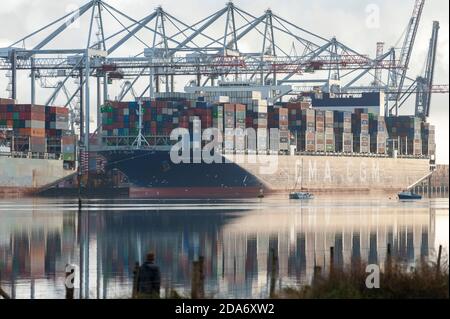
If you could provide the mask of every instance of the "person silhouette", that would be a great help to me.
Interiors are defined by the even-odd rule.
[[[160,270],[159,266],[155,264],[155,255],[153,252],[149,252],[146,257],[146,261],[142,264],[139,270],[138,286],[138,290],[139,294],[145,295],[151,298],[160,298],[160,287],[161,279]]]

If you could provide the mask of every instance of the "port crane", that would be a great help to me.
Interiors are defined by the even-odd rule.
[[[425,70],[423,75],[417,77],[409,86],[396,91],[399,95],[397,102],[397,108],[401,108],[412,94],[416,94],[415,105],[415,116],[419,117],[423,120],[426,120],[430,113],[431,99],[432,93],[448,93],[449,91],[448,85],[434,85],[433,82],[436,59],[438,36],[440,26],[438,21],[433,21],[432,34],[429,42],[429,46],[425,66]]]
[[[417,89],[415,111],[415,115],[420,117],[425,120],[430,114],[431,98],[432,94],[427,89],[433,87],[433,82],[435,66],[437,49],[437,43],[439,30],[440,26],[438,21],[433,21],[432,35],[430,41],[427,57],[425,72],[424,76],[416,78],[417,85]]]
[[[436,57],[436,41],[423,79],[413,79],[406,75],[425,0],[416,0],[400,54],[397,59],[394,47],[385,52],[379,43],[375,58],[357,51],[335,37],[327,38],[317,34],[282,17],[272,10],[266,10],[260,16],[250,13],[229,2],[222,8],[195,22],[188,22],[169,13],[160,6],[141,18],[135,18],[102,0],[90,0],[83,5],[16,41],[6,48],[0,48],[0,71],[10,74],[11,97],[16,100],[19,87],[18,72],[27,72],[30,76],[30,100],[32,104],[65,99],[59,103],[69,108],[73,101],[79,101],[80,132],[90,132],[90,113],[91,105],[98,111],[109,98],[109,91],[116,82],[127,83],[126,88],[120,95],[122,100],[133,90],[144,90],[139,96],[151,96],[155,93],[175,91],[175,77],[191,77],[197,86],[216,86],[218,78],[223,82],[239,79],[255,81],[257,87],[270,87],[273,96],[279,99],[293,91],[284,87],[313,82],[325,92],[345,93],[363,91],[382,91],[387,93],[387,106],[397,116],[398,110],[411,95],[419,96],[416,110],[428,115],[431,93],[448,93],[448,85],[433,85],[434,64]],[[36,98],[36,77],[40,79],[55,79],[61,84],[51,89],[50,96],[44,98],[43,102]],[[68,48],[58,41],[66,36],[74,23],[79,23],[77,33],[87,35],[87,42],[71,38],[72,47]],[[88,148],[89,141],[88,134],[84,134],[83,142]],[[81,23],[81,17],[88,17],[88,25]],[[70,83],[69,79],[78,79],[76,84]],[[339,81],[338,87],[331,84]],[[224,30],[218,36],[217,30]],[[64,95],[57,95],[63,89]],[[290,43],[286,49],[284,43]]]
[[[413,49],[415,40],[417,33],[423,9],[426,0],[415,0],[413,11],[408,24],[402,48],[401,47],[400,58],[397,65],[401,68],[400,77],[397,72],[390,72],[389,76],[390,86],[398,89],[396,94],[390,94],[388,98],[394,101],[394,105],[389,109],[390,113],[394,108],[395,112],[395,115],[398,115],[399,101],[400,95],[402,91],[405,81],[409,64]],[[395,50],[393,53],[395,58]]]

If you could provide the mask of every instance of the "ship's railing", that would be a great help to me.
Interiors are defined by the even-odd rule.
[[[169,151],[171,146],[176,142],[170,140],[170,136],[160,135],[155,135],[151,136],[144,136],[147,142],[138,147],[134,143],[136,139],[136,136],[103,136],[101,145],[91,147],[91,150],[95,151],[106,150],[134,150],[139,149],[144,150]],[[248,155],[252,154],[269,155],[293,155],[316,156],[331,156],[354,157],[363,157],[386,158],[393,157],[387,153],[368,153],[346,152],[340,152],[296,151],[292,153],[288,150],[282,150],[278,151],[270,150],[231,150],[221,149],[221,155],[242,154]],[[427,155],[399,154],[398,153],[397,158],[427,159],[431,158]]]
[[[102,146],[117,146],[115,147],[124,146],[136,146],[136,143],[135,143],[137,136],[102,136]],[[151,136],[145,136],[145,141],[142,141],[141,145],[148,148],[154,146],[169,146],[174,144],[174,141],[170,141],[170,136],[162,135],[153,135]]]
[[[10,152],[0,152],[0,156],[12,158],[36,159],[42,159],[57,160],[61,160],[62,158],[61,154],[49,153],[30,152],[12,151]]]

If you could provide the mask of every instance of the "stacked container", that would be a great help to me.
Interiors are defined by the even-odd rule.
[[[47,141],[46,150],[47,153],[54,153],[58,154],[62,153],[61,146],[62,148],[62,137],[68,130],[69,124],[68,108],[50,106],[45,108],[45,124]]]
[[[315,147],[316,144],[315,139],[315,132],[316,128],[315,123],[315,109],[303,109],[302,112],[302,123],[300,135],[298,139],[298,149],[302,151],[313,152],[316,150]]]
[[[354,140],[353,145],[354,143],[354,151],[358,153],[370,153],[370,146],[369,123],[369,116],[366,109],[355,109],[355,113],[352,116],[352,131]]]
[[[173,129],[180,127],[180,115],[188,116],[181,119],[184,128],[186,125],[186,118],[188,123],[193,123],[193,118],[199,116],[195,113],[186,113],[185,111],[189,109],[192,102],[184,99],[177,99],[173,98],[169,100],[156,99],[150,106],[151,116],[150,131],[151,135],[158,135],[169,136]],[[145,130],[145,134],[149,133],[146,123],[144,124]]]
[[[289,129],[293,132],[300,132],[302,124],[302,110],[310,109],[311,107],[311,101],[298,101],[296,102],[288,102],[283,106],[288,109],[289,117]]]
[[[256,146],[258,152],[265,153],[269,144],[267,136],[268,134],[268,109],[267,100],[259,99],[253,99],[252,104],[252,112],[250,119],[254,120],[251,126],[255,129],[256,133],[256,139],[257,137]],[[250,150],[253,151],[254,145],[250,145]]]
[[[422,145],[421,122],[422,122],[420,118],[416,117],[414,119],[414,134],[412,139],[409,139],[407,144],[408,150],[408,154],[417,155],[415,156],[422,155]]]
[[[201,150],[202,145],[201,118],[198,116],[189,116],[189,122],[190,120],[189,127],[189,131],[191,132],[192,136],[192,145],[193,149],[197,150]]]
[[[390,138],[397,141],[399,154],[407,155],[422,155],[421,126],[421,120],[419,117],[411,116],[398,116],[396,117],[386,117],[386,124],[387,128]]]
[[[212,103],[216,102],[220,102],[232,104],[240,104],[251,105],[254,99],[258,100],[262,99],[260,91],[227,91],[225,87],[223,91],[209,92],[205,92],[205,100]],[[222,98],[222,101],[219,100]]]
[[[311,105],[310,102],[302,101],[296,102],[289,102],[284,105],[288,110],[288,127],[291,134],[292,140],[290,144],[296,146],[297,150],[301,151],[301,144],[305,144],[301,142],[302,136],[302,124],[302,110],[310,109]]]
[[[435,136],[435,127],[434,125],[430,125],[430,123],[422,122],[421,126],[422,130],[421,135],[422,133],[422,154],[428,156],[434,156],[436,151]]]
[[[109,102],[108,105],[101,108],[102,116],[102,121],[103,125],[102,134],[105,136],[121,136],[125,137],[137,135],[138,121],[138,106],[136,102]]]
[[[68,110],[67,108],[51,106],[46,108],[45,113],[45,127],[48,133],[49,132],[54,132],[54,130],[61,130],[65,131],[69,129],[68,125],[69,121],[68,114]]]
[[[277,130],[270,130],[270,148],[271,152],[276,153],[280,151],[284,152],[289,150],[289,133],[288,108],[273,108],[269,114],[269,127]]]
[[[246,148],[246,138],[245,134],[246,124],[246,105],[240,104],[235,104],[235,129],[236,134],[235,139],[235,150],[240,153],[244,153]]]
[[[234,137],[235,115],[235,106],[236,105],[227,103],[228,104],[224,104],[224,151],[227,152],[234,151]]]
[[[335,148],[334,129],[334,115],[333,111],[325,111],[325,151],[328,152],[335,152]]]
[[[220,135],[221,140],[218,142],[222,143],[223,142],[224,124],[224,106],[221,104],[214,104],[212,108],[212,127],[216,129]]]
[[[387,133],[385,121],[383,116],[377,116],[371,113],[369,115],[369,128],[371,147],[370,146],[371,153],[382,154],[386,154],[387,150]]]
[[[176,100],[172,98],[174,100],[159,99],[152,101],[142,101],[143,135],[162,135],[169,136],[173,129],[180,127],[189,128],[189,123],[192,122],[192,117],[200,117],[204,127],[211,127],[212,123],[212,111],[207,104],[200,101],[194,102],[182,99]],[[103,133],[104,136],[137,136],[139,128],[139,106],[138,102],[110,102],[101,109],[102,113]],[[191,108],[191,103],[198,103],[195,108]]]
[[[20,151],[25,151],[45,153],[47,151],[46,146],[46,129],[45,125],[46,115],[46,110],[45,106],[32,105],[28,104],[2,104],[0,107],[0,127],[3,127],[13,129],[13,134],[15,138],[15,150]]]
[[[251,107],[247,107],[247,127],[252,127],[256,129],[260,128],[264,129],[268,129],[268,111],[267,100],[254,99],[252,102]]]
[[[335,150],[338,152],[349,153],[353,153],[353,145],[352,122],[352,113],[344,111],[334,111],[333,117],[334,121],[334,130]]]
[[[316,110],[315,116],[316,122],[316,130],[315,143],[315,147],[317,152],[325,152],[325,111],[321,110]]]
[[[74,135],[66,135],[68,136],[63,136],[61,140],[62,153],[62,157],[64,161],[75,161],[76,159],[76,151],[75,147],[76,143],[76,138],[78,138]]]

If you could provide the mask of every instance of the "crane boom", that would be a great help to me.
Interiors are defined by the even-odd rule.
[[[393,76],[393,86],[398,88],[398,93],[393,95],[393,97],[396,102],[394,106],[396,107],[396,114],[397,112],[397,104],[400,93],[402,91],[408,67],[417,32],[425,1],[426,0],[416,0],[414,7],[413,12],[408,24],[407,30],[401,50],[399,62],[399,66],[402,70],[401,73],[400,78],[397,82],[397,76]]]
[[[430,111],[431,95],[432,95],[430,90],[433,86],[433,81],[435,65],[437,50],[437,46],[438,34],[440,26],[438,20],[433,22],[432,34],[430,39],[429,48],[427,55],[426,65],[425,72],[424,76],[417,79],[417,90],[415,112],[416,116],[419,116],[425,119],[425,118],[429,116]]]
[[[437,50],[438,35],[440,26],[438,21],[433,21],[433,27],[432,36],[430,40],[430,46],[427,59],[427,63],[425,77],[427,80],[427,87],[430,88],[432,87],[433,83],[434,74]],[[425,114],[428,118],[430,112],[431,92],[427,98],[425,110]]]

